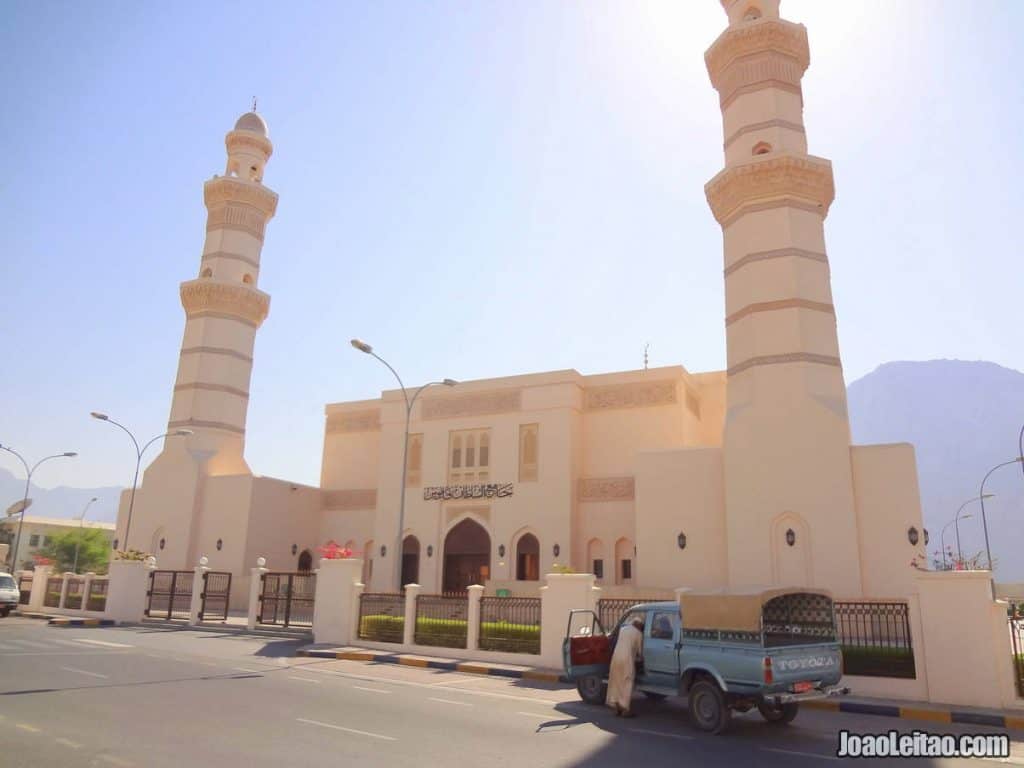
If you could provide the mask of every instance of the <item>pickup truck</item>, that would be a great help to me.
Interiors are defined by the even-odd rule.
[[[567,679],[576,682],[581,699],[590,704],[604,704],[608,671],[618,629],[638,617],[643,620],[643,659],[634,687],[650,698],[686,697],[692,720],[703,731],[718,734],[728,726],[733,711],[744,713],[756,707],[767,722],[785,724],[794,720],[802,701],[849,693],[838,685],[842,672],[842,658],[836,635],[831,595],[821,590],[775,588],[743,591],[680,592],[679,600],[639,604],[626,611],[610,634],[606,632],[594,611],[572,610],[563,647],[563,661]]]

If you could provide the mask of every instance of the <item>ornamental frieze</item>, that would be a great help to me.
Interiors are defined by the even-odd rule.
[[[779,19],[763,19],[727,28],[705,53],[705,63],[713,85],[718,89],[721,78],[729,66],[742,57],[766,51],[771,51],[795,59],[803,72],[809,66],[809,50],[806,27]]]
[[[482,416],[521,410],[521,391],[516,389],[474,393],[453,396],[426,398],[421,402],[421,419],[426,420],[433,420],[472,416]]]
[[[726,168],[705,185],[706,197],[716,219],[722,226],[727,226],[744,206],[757,203],[771,205],[777,200],[781,206],[788,199],[795,200],[825,216],[834,198],[834,188],[831,163],[821,158],[779,153]]]
[[[635,499],[635,479],[629,475],[621,477],[589,478],[580,478],[578,482],[578,501],[585,502],[630,501]]]
[[[222,282],[207,277],[181,283],[179,296],[188,317],[200,312],[220,313],[238,317],[251,323],[258,327],[268,315],[270,299],[268,294],[244,285]]]
[[[252,206],[233,202],[210,208],[207,219],[206,230],[208,232],[218,229],[231,229],[244,232],[261,241],[264,239],[265,228],[268,217],[264,212]]]
[[[267,219],[275,214],[278,198],[277,194],[258,183],[246,181],[231,176],[219,176],[204,183],[204,203],[208,209],[233,202],[248,205],[258,209],[264,213]]]
[[[423,500],[448,500],[494,498],[504,498],[513,495],[513,483],[497,484],[484,484],[462,485],[423,488]]]
[[[327,434],[380,431],[380,409],[370,409],[368,410],[332,413],[327,416],[326,429]]]
[[[376,509],[377,500],[377,489],[350,489],[325,491],[323,495],[323,508],[329,510],[348,511]]]
[[[584,407],[586,411],[669,405],[677,402],[677,388],[675,380],[665,380],[652,382],[640,382],[625,384],[586,387],[585,393]]]

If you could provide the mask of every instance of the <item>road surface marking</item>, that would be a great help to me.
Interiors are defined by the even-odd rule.
[[[682,734],[678,734],[655,730],[633,728],[629,728],[631,732],[643,734],[659,736],[683,740],[692,740],[694,737]]]
[[[760,747],[760,750],[772,752],[799,756],[836,761],[840,759],[836,756],[790,750],[780,749],[776,748]]]
[[[497,678],[491,678],[490,676],[478,675],[467,676],[439,682],[426,684],[433,687],[453,685],[464,683],[474,683],[485,682],[489,680],[493,681]]]
[[[297,676],[288,676],[288,679],[305,682],[316,684],[320,684],[321,681],[303,677]]]
[[[79,749],[82,745],[78,743],[65,738],[56,738],[55,742],[73,749]]]
[[[114,765],[121,766],[133,766],[134,763],[114,756],[108,755],[100,755],[99,758],[105,761]]]
[[[75,668],[67,667],[60,667],[59,669],[66,671],[69,671],[93,677],[103,679],[107,679],[110,677],[107,675],[101,674]]]
[[[341,731],[389,741],[397,741],[398,739],[394,737],[344,727],[307,719],[297,718],[297,721],[304,723]]]
[[[552,716],[549,714],[545,714],[530,712],[523,711],[519,711],[515,714],[531,717],[536,717],[546,719]]]
[[[259,673],[265,671],[261,669],[256,669],[236,667],[232,667],[233,670],[248,673]]]
[[[127,648],[135,647],[133,645],[113,642],[90,639],[77,639],[76,637],[75,642],[108,647]]]
[[[28,731],[28,732],[37,733],[41,732],[41,729],[31,725],[23,723],[16,723],[15,727],[21,730]]]
[[[429,700],[437,702],[456,705],[468,707],[472,707],[473,705],[467,702],[462,702],[440,698],[436,698],[430,697]]]
[[[381,689],[371,688],[359,686],[353,686],[354,689],[376,693],[389,694],[392,692],[387,690]]]

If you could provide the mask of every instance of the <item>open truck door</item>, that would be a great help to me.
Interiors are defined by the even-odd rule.
[[[567,678],[576,683],[581,697],[585,702],[595,704],[604,703],[612,650],[610,640],[597,615],[592,610],[571,610],[567,626],[566,636],[563,642],[563,667]]]

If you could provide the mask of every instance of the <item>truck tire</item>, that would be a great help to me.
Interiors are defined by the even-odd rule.
[[[602,678],[596,675],[589,675],[580,678],[577,682],[577,690],[582,700],[586,703],[596,705],[605,703],[607,692],[607,687]]]
[[[11,613],[12,609],[10,606],[4,606],[0,611],[0,616],[5,618]]]
[[[766,702],[759,702],[758,709],[764,719],[770,723],[783,725],[792,722],[798,713],[799,707],[799,703],[793,702],[782,704],[777,706]]]
[[[713,734],[720,734],[728,725],[731,718],[731,712],[725,701],[722,691],[714,681],[705,678],[698,681],[689,690],[688,706],[691,718],[696,726],[701,730]]]

